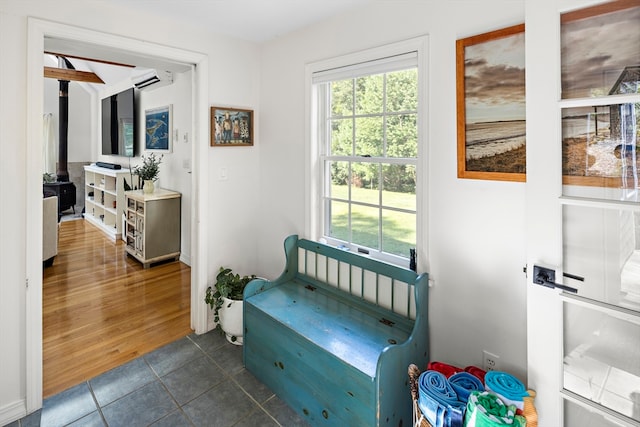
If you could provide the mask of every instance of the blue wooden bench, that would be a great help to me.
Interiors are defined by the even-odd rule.
[[[286,267],[281,276],[273,281],[257,279],[249,283],[244,294],[244,361],[246,368],[313,426],[412,426],[412,403],[406,371],[410,363],[426,364],[428,360],[428,279],[426,274],[418,275],[412,271],[316,242],[289,236],[285,241]]]

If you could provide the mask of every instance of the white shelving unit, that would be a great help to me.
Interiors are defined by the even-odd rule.
[[[122,169],[116,170],[90,165],[84,167],[85,171],[85,219],[97,227],[114,240],[122,238],[122,217],[125,205],[124,186],[124,178],[129,177],[130,173],[129,169]]]

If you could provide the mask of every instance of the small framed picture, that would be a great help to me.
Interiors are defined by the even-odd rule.
[[[217,107],[211,106],[211,114],[210,145],[215,147],[232,146],[254,146],[253,119],[253,110],[229,108],[225,107]]]
[[[172,146],[172,105],[145,110],[145,150],[152,151],[171,152]]]

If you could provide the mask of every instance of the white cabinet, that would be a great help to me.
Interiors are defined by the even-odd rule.
[[[178,260],[180,255],[181,235],[181,194],[174,191],[158,188],[152,193],[146,194],[141,190],[125,191],[126,203],[126,252],[143,264],[146,269],[153,263],[171,259]]]
[[[122,223],[121,219],[123,214],[125,204],[124,189],[124,178],[130,179],[130,173],[129,169],[114,170],[93,165],[84,166],[85,172],[85,213],[84,218],[89,222],[98,227],[110,237],[115,240],[121,238],[122,232]]]

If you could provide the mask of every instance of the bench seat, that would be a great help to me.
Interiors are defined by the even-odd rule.
[[[251,298],[249,304],[269,314],[276,322],[280,323],[324,350],[331,353],[344,362],[359,370],[372,379],[375,377],[377,362],[380,353],[393,342],[399,343],[404,342],[409,338],[411,330],[395,326],[388,326],[380,321],[381,317],[379,312],[366,312],[350,304],[346,301],[342,301],[321,288],[309,289],[306,284],[299,280],[293,280],[273,289]]]

